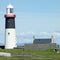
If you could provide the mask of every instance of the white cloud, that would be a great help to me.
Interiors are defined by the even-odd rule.
[[[46,32],[40,32],[41,35],[48,35],[50,33]]]
[[[42,32],[38,33],[32,32],[20,32],[22,33],[18,33],[17,35],[24,36],[33,36],[35,35],[42,36],[40,35],[44,36],[48,36],[46,37],[53,35],[55,37],[60,37],[60,33],[58,32],[49,33],[47,32]]]
[[[33,32],[27,32],[28,35],[35,35],[37,33]]]
[[[55,32],[52,34],[55,38],[56,36],[60,37],[60,33],[59,32]]]
[[[24,32],[22,32],[18,35],[25,36],[27,34]]]
[[[32,43],[34,41],[31,39],[20,39],[19,38],[18,43]]]
[[[17,35],[24,36],[31,35],[35,35],[37,33],[31,32],[20,32],[22,33],[18,33]]]

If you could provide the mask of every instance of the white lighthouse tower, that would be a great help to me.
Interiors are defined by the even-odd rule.
[[[15,25],[15,18],[16,16],[13,12],[13,6],[10,4],[9,4],[6,9],[5,20],[5,49],[12,49],[16,47],[16,38]]]

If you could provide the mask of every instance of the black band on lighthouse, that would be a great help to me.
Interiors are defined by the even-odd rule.
[[[5,28],[15,28],[15,17],[6,17],[5,26]]]

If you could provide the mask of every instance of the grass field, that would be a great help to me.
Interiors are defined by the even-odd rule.
[[[10,50],[0,49],[0,52],[9,52],[13,54],[17,54],[15,53],[22,54],[32,54],[34,56],[23,56],[25,55],[21,56],[16,56],[8,57],[4,57],[0,56],[0,60],[60,60],[60,53],[57,53],[52,50],[40,50],[42,51],[38,50],[29,50],[17,49]]]

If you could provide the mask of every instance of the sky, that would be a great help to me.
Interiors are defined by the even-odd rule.
[[[0,0],[0,43],[4,44],[5,42],[4,43],[5,39],[5,21],[4,14],[6,14],[6,7],[10,4],[12,4],[14,7],[14,12],[16,15],[15,24],[16,22],[16,36],[17,44],[32,43],[33,41],[33,36],[35,36],[37,38],[43,38],[41,37],[46,38],[51,38],[51,35],[55,36],[54,37],[54,42],[60,45],[60,0]]]

